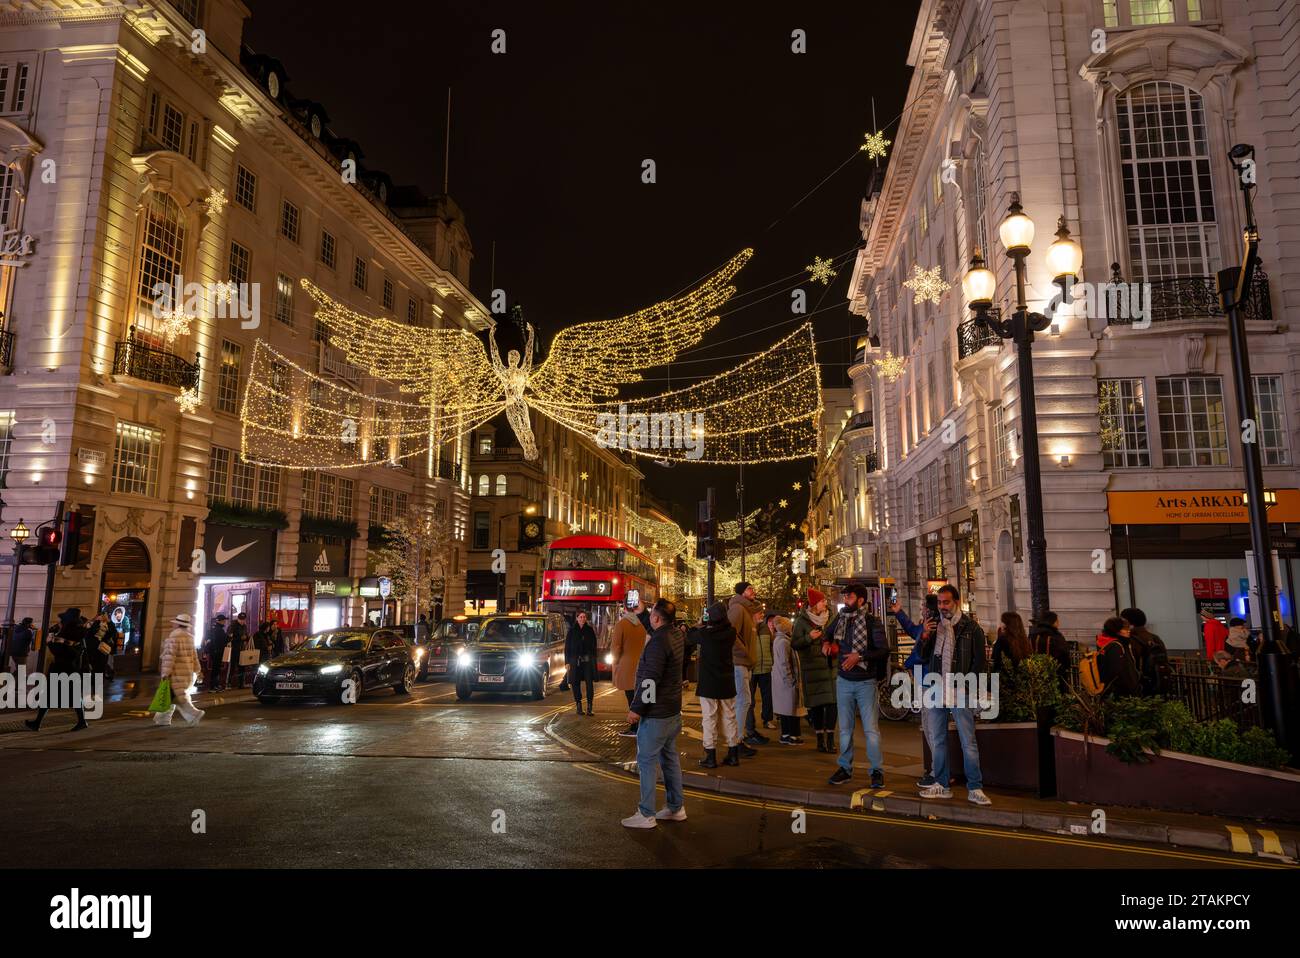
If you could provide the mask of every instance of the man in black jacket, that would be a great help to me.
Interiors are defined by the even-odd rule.
[[[582,685],[585,680],[587,692],[587,715],[594,715],[594,680],[597,651],[597,639],[595,631],[588,622],[587,612],[579,612],[566,638],[565,649],[565,662],[567,667],[567,679],[570,684],[579,715],[583,715],[582,700]]]
[[[868,588],[854,583],[842,589],[843,610],[832,624],[828,638],[838,645],[838,668],[836,682],[839,740],[838,768],[828,781],[832,786],[851,780],[853,767],[855,718],[860,714],[864,730],[868,760],[871,766],[871,788],[882,788],[884,784],[882,751],[879,731],[878,694],[888,694],[884,681],[889,648],[883,625],[870,611]]]
[[[735,766],[740,764],[740,756],[753,757],[759,753],[740,739],[738,720],[735,710],[736,690],[733,651],[736,633],[728,618],[727,607],[719,600],[705,611],[701,625],[687,633],[687,649],[699,646],[698,686],[696,692],[702,712],[704,757],[699,764],[705,768],[717,768],[716,748],[717,726],[720,720],[728,749],[723,764]]]
[[[38,731],[50,708],[70,708],[76,713],[77,721],[70,731],[80,731],[88,727],[83,708],[84,696],[80,684],[67,681],[57,681],[56,677],[73,677],[83,674],[87,663],[87,634],[81,623],[80,609],[70,608],[59,615],[58,633],[49,635],[48,644],[52,660],[46,672],[46,701],[43,707],[39,707],[35,718],[23,723],[32,732]],[[75,701],[58,703],[55,699],[64,696],[76,696]]]
[[[7,653],[13,662],[15,676],[19,667],[25,667],[27,659],[34,643],[33,618],[26,617],[14,628],[12,644]]]
[[[637,813],[621,821],[628,828],[654,828],[658,820],[684,821],[686,817],[679,757],[676,748],[677,737],[681,730],[682,668],[684,653],[684,633],[675,626],[676,613],[675,604],[661,597],[650,612],[652,629],[638,663],[633,700],[627,718],[637,725],[637,760],[640,783],[640,799]],[[667,801],[666,807],[655,812],[656,768],[662,768]]]
[[[209,673],[207,683],[207,692],[221,691],[223,687],[220,681],[223,665],[223,654],[228,645],[229,641],[226,631],[226,625],[227,617],[223,614],[218,614],[211,622],[204,644],[209,658]]]

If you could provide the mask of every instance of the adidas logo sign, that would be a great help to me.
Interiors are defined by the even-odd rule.
[[[331,568],[330,563],[326,554],[325,550],[322,550],[313,567],[313,571],[319,573],[331,573]]]

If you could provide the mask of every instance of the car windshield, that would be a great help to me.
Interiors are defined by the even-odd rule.
[[[504,642],[520,644],[533,644],[542,642],[545,631],[542,619],[506,618],[489,620],[483,628],[480,640],[484,642]]]
[[[440,639],[462,639],[471,638],[478,633],[479,625],[478,621],[462,620],[443,620],[435,636]]]
[[[310,638],[303,644],[302,648],[311,649],[329,649],[355,651],[365,650],[367,643],[367,636],[361,633],[353,632],[328,632]]]

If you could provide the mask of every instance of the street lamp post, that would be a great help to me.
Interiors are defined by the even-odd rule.
[[[21,555],[23,543],[30,537],[30,532],[21,517],[18,524],[10,531],[9,535],[14,544],[13,569],[11,576],[6,618],[4,625],[5,643],[5,657],[12,647],[14,631],[14,618],[16,602],[16,591],[19,572],[21,568]]]
[[[1026,525],[1028,540],[1030,584],[1034,619],[1041,620],[1050,607],[1042,492],[1032,353],[1033,333],[1049,328],[1051,317],[1028,311],[1026,299],[1026,263],[1034,236],[1034,224],[1021,207],[1018,193],[1013,193],[1008,213],[999,228],[1000,238],[1014,264],[1016,280],[1016,308],[1010,317],[1003,319],[991,315],[997,279],[987,267],[978,248],[963,281],[963,289],[978,326],[993,329],[1001,338],[1015,341],[1017,353],[1022,449],[1026,492]],[[1057,239],[1049,248],[1047,260],[1054,277],[1053,282],[1062,287],[1065,302],[1069,302],[1069,287],[1075,280],[1082,261],[1082,250],[1070,236],[1063,214],[1058,223]]]

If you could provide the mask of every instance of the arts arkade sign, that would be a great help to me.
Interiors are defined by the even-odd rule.
[[[1115,491],[1107,493],[1110,520],[1113,525],[1129,524],[1244,523],[1249,522],[1248,509],[1241,490],[1199,490]],[[1270,524],[1300,521],[1300,489],[1276,489],[1276,503],[1267,509]]]

